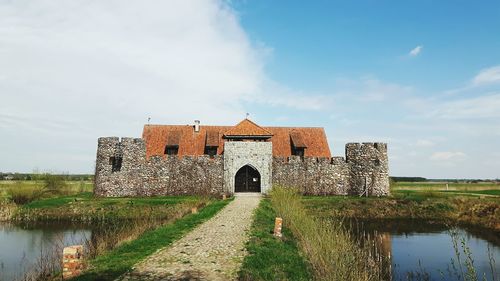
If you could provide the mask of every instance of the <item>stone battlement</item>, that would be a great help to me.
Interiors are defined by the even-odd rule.
[[[232,142],[226,143],[224,154],[212,156],[205,155],[195,156],[179,156],[166,155],[146,157],[146,145],[144,139],[138,138],[103,137],[98,139],[95,185],[94,193],[98,196],[145,196],[199,194],[217,194],[234,193],[234,175],[242,165],[250,165],[258,170],[262,178],[262,192],[266,193],[273,184],[297,187],[305,194],[319,195],[350,194],[382,196],[389,194],[389,185],[387,144],[378,142],[370,143],[348,143],[345,147],[345,157],[302,157],[298,156],[272,157],[272,144],[268,142]]]

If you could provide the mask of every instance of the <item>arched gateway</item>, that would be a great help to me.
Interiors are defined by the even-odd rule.
[[[235,192],[261,192],[261,178],[260,174],[256,169],[249,165],[246,165],[239,169],[235,176]]]

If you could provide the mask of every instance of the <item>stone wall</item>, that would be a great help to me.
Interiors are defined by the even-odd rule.
[[[219,195],[223,193],[223,160],[221,156],[211,158],[207,156],[189,157],[166,156],[165,158],[156,156],[146,160],[144,140],[140,139],[124,138],[120,141],[117,137],[99,138],[98,143],[94,194],[98,196],[147,196],[170,195],[201,194],[212,194]],[[123,157],[120,171],[113,171],[110,157]]]
[[[350,175],[350,194],[361,194],[379,196],[388,195],[390,191],[389,186],[389,171],[387,149],[387,143],[348,143],[346,146],[346,160],[349,165]]]
[[[316,195],[359,195],[380,196],[389,194],[389,177],[386,143],[350,143],[346,145],[346,157],[321,158],[293,156],[286,158],[272,156],[272,142],[225,142],[224,156],[200,156],[196,157],[156,156],[146,159],[146,151],[144,141],[139,138],[124,138],[110,137],[98,139],[95,184],[94,194],[98,196],[143,196],[205,194],[219,195],[225,193],[234,193],[234,180],[236,172],[245,165],[250,165],[261,173],[261,191],[266,194],[273,184],[297,187],[305,194]],[[121,166],[119,170],[113,169],[112,157],[121,159]]]
[[[305,157],[294,156],[286,158],[275,157],[273,163],[273,184],[278,184],[284,186],[290,186],[298,188],[302,193],[312,195],[357,195],[380,196],[389,194],[389,178],[388,169],[387,146],[385,143],[350,143],[346,145],[346,160],[342,157],[325,158]]]
[[[261,192],[266,194],[272,185],[271,175],[272,176],[272,142],[241,142],[229,141],[224,143],[224,174],[225,190],[229,193],[234,193],[235,187],[235,176],[238,170],[246,165],[250,165],[260,173],[261,179]]]
[[[302,193],[310,195],[344,195],[348,194],[349,184],[349,167],[342,157],[324,158],[291,156],[287,158],[279,157],[275,157],[273,163],[273,183],[283,186],[289,186],[298,188]]]

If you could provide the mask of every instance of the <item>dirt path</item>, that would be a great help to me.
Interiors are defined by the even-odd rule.
[[[229,204],[214,217],[199,226],[185,236],[168,247],[157,252],[135,266],[134,271],[119,279],[124,281],[135,280],[234,280],[245,255],[245,244],[249,237],[249,230],[252,222],[253,210],[259,205],[260,195],[254,194],[243,194],[235,197],[234,201]]]

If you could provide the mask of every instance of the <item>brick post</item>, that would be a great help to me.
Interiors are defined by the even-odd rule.
[[[63,272],[63,278],[64,280],[72,278],[81,274],[84,268],[83,259],[83,245],[75,245],[73,246],[68,246],[63,249],[63,266],[62,264]]]
[[[274,232],[274,236],[280,238],[282,237],[282,218],[278,217],[276,217],[275,222]]]

